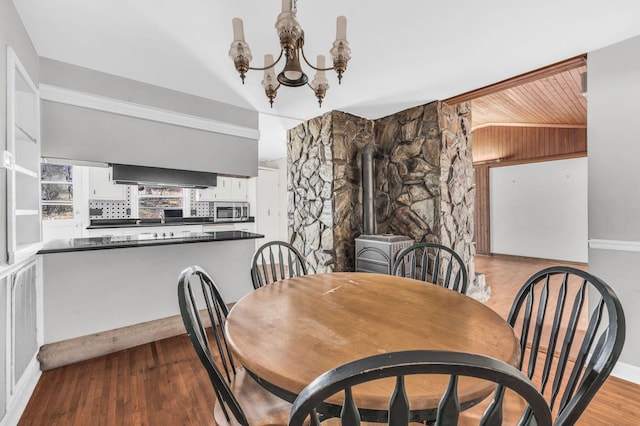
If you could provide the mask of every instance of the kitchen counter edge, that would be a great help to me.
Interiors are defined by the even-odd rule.
[[[161,239],[118,241],[111,241],[111,237],[94,237],[52,240],[44,244],[37,254],[47,254],[110,249],[153,246],[183,244],[225,241],[246,240],[264,238],[264,235],[243,231],[216,231],[214,232],[205,232],[211,236],[188,237],[190,236],[167,239]]]

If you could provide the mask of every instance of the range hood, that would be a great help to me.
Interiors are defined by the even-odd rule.
[[[196,171],[182,170],[130,165],[112,164],[112,176],[113,182],[117,184],[136,185],[151,185],[174,186],[189,188],[204,188],[217,185],[217,176],[215,173]]]

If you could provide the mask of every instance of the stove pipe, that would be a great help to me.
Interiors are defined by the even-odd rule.
[[[378,147],[374,144],[367,144],[363,149],[361,153],[362,180],[363,200],[363,234],[368,235],[376,235],[375,201],[374,197],[375,189],[374,181],[375,173],[374,159],[378,151]]]

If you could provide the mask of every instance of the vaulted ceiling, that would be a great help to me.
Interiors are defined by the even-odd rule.
[[[378,118],[410,107],[448,98],[481,87],[581,54],[590,52],[640,34],[639,0],[617,0],[613,2],[579,0],[520,2],[509,0],[462,0],[458,2],[413,0],[381,1],[350,0],[296,1],[299,21],[305,31],[305,48],[308,58],[327,53],[335,36],[337,15],[347,16],[347,35],[354,56],[340,85],[333,73],[328,73],[330,87],[321,109],[309,88],[281,88],[272,109],[261,86],[262,72],[250,71],[243,86],[228,55],[232,34],[231,19],[236,16],[243,19],[246,38],[253,52],[252,66],[260,67],[265,53],[278,54],[279,50],[274,24],[281,7],[280,0],[122,0],[100,1],[74,0],[12,0],[39,55],[88,68],[255,110],[261,114],[260,158],[266,160],[284,156],[284,130],[291,127],[291,123],[309,119],[331,110],[340,110],[368,118]],[[536,94],[545,82],[499,95],[502,99],[477,100],[476,118],[481,123],[514,120],[515,103],[526,120],[545,121],[544,114],[547,109]],[[558,80],[558,99],[576,89],[576,73]],[[500,105],[502,110],[492,109],[493,117],[482,117],[487,105]],[[562,121],[580,121],[569,110]]]

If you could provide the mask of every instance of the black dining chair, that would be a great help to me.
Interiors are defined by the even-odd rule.
[[[521,425],[551,426],[552,422],[550,410],[546,401],[529,379],[514,367],[496,359],[475,354],[444,351],[412,350],[408,351],[379,354],[346,363],[321,375],[303,389],[294,402],[289,419],[289,426],[301,426],[309,416],[311,426],[319,426],[321,421],[334,416],[340,418],[340,424],[346,426],[358,426],[361,420],[376,421],[395,426],[405,426],[413,422],[424,421],[422,417],[414,418],[411,409],[404,380],[413,380],[407,376],[421,375],[446,375],[450,377],[443,382],[442,395],[437,406],[423,414],[432,419],[429,423],[441,426],[458,425],[460,411],[468,407],[458,401],[458,381],[468,377],[480,379],[508,388],[524,399]],[[367,418],[366,410],[357,408],[352,388],[360,384],[390,377],[395,379],[395,385],[389,395],[388,410],[373,411],[371,419]],[[493,408],[481,419],[479,424],[494,425],[503,424],[497,415],[498,410]],[[343,396],[341,408],[325,400],[341,392]],[[491,393],[493,386],[486,393]]]
[[[519,367],[529,378],[534,378],[542,394],[546,397],[555,416],[554,424],[559,426],[574,425],[611,372],[623,348],[625,337],[625,317],[620,301],[610,286],[590,273],[571,267],[555,266],[540,271],[529,278],[516,296],[507,320],[520,338],[521,357]],[[503,398],[499,390],[494,398]]]
[[[398,253],[391,272],[392,275],[398,275],[436,284],[464,294],[466,292],[468,284],[468,275],[466,267],[463,260],[453,249],[437,243],[422,242],[414,244]]]
[[[256,426],[285,425],[292,405],[267,391],[250,377],[244,368],[235,364],[223,330],[228,312],[227,306],[224,302],[217,287],[210,277],[201,267],[193,265],[187,268],[180,274],[178,282],[178,302],[185,329],[197,355],[207,372],[217,399],[214,409],[215,424],[219,426]],[[215,344],[216,351],[211,349],[212,344]]]
[[[280,241],[273,241],[264,244],[257,250],[252,259],[251,274],[254,289],[257,289],[268,284],[284,279],[307,274],[307,270],[305,260],[298,250],[288,243]]]

